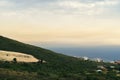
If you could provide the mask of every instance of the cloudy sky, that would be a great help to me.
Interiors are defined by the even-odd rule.
[[[16,39],[24,42],[33,43],[41,43],[56,44],[54,43],[62,44],[83,45],[87,45],[85,46],[92,45],[120,45],[120,0],[0,0],[0,34],[4,36]]]

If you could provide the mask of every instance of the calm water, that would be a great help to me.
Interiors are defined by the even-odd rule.
[[[73,47],[67,48],[59,48],[55,47],[57,48],[51,47],[52,48],[48,48],[54,51],[68,55],[75,56],[79,56],[77,57],[82,56],[86,56],[90,58],[101,58],[106,61],[120,60],[120,47],[84,47],[86,48],[79,47],[75,47],[71,48]]]
[[[57,45],[59,46],[56,45],[56,46],[39,45],[40,47],[43,46],[41,47],[46,48],[52,50],[56,52],[61,53],[72,56],[76,56],[81,57],[86,56],[90,58],[101,58],[106,61],[109,61],[120,60],[120,46],[104,46],[90,47],[80,47],[76,46],[78,47],[73,46],[75,47],[68,46],[62,45],[64,46],[59,45],[61,46]]]

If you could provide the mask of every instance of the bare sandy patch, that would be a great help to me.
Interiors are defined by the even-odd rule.
[[[0,50],[0,60],[7,61],[13,61],[14,58],[18,59],[17,60],[17,62],[36,62],[40,61],[36,58],[34,56],[23,53],[18,52],[6,51]]]

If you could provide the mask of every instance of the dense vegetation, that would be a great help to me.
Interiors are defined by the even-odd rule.
[[[119,65],[106,63],[101,62],[101,63],[96,62],[88,60],[89,61],[85,61],[82,59],[69,56],[68,56],[54,52],[49,50],[23,43],[10,39],[0,36],[0,50],[12,51],[26,53],[26,54],[30,54],[34,56],[39,59],[42,59],[46,61],[47,62],[42,64],[40,63],[26,63],[10,62],[4,61],[6,62],[0,61],[0,80],[120,80],[119,73],[120,72],[116,72],[120,69]],[[103,72],[96,72],[96,69],[97,71],[99,65],[105,66],[107,70],[106,70]],[[111,66],[115,66],[116,69],[112,69],[108,67]]]

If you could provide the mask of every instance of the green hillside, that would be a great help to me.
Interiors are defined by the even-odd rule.
[[[1,36],[0,37],[0,50],[11,51],[20,52],[33,55],[35,57],[39,59],[45,60],[47,62],[45,63],[21,63],[15,62],[17,63],[11,62],[6,62],[0,61],[0,71],[2,76],[0,76],[0,80],[119,80],[120,78],[118,75],[120,73],[116,73],[113,69],[109,69],[109,66],[114,66],[117,68],[114,70],[119,70],[119,65],[117,65],[106,63],[102,63],[104,62],[98,63],[93,61],[87,60],[89,61],[85,61],[79,58],[76,58],[69,56],[57,53],[50,50],[45,49],[31,45],[27,44],[14,40]],[[107,70],[99,73],[95,71],[99,68],[96,67],[98,66],[101,65],[105,66]],[[13,75],[10,75],[11,74]]]

